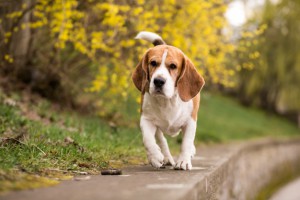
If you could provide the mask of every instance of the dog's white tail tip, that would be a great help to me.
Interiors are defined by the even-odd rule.
[[[163,40],[158,34],[151,32],[146,31],[143,31],[139,32],[135,38],[136,39],[142,39],[150,42],[154,44],[155,46],[158,45],[166,44]]]

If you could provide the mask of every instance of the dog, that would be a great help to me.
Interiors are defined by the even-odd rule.
[[[153,43],[154,47],[147,50],[137,65],[132,75],[132,80],[136,87],[141,93],[141,109],[140,126],[143,138],[143,142],[147,152],[147,156],[150,163],[154,168],[159,168],[165,165],[172,165],[174,169],[191,170],[192,166],[191,160],[195,153],[194,141],[195,137],[197,123],[197,115],[200,103],[200,92],[205,83],[204,79],[197,71],[190,59],[179,49],[173,46],[167,45],[159,35],[151,32],[142,31],[136,37],[136,39],[142,39]],[[176,164],[170,152],[167,141],[163,134],[167,134],[174,137],[178,135],[180,131],[183,133],[183,140],[181,146],[181,152],[176,162]],[[155,142],[158,141],[159,145]]]

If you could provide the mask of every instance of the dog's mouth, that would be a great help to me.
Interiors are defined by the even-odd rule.
[[[163,90],[160,88],[156,88],[154,92],[154,95],[165,96]]]

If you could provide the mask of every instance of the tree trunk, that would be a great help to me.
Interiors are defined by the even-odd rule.
[[[19,30],[19,31],[14,33],[12,37],[12,41],[10,47],[10,52],[12,56],[13,54],[14,60],[14,65],[16,69],[24,67],[27,61],[28,60],[27,55],[29,48],[30,41],[31,35],[31,31],[29,27],[22,30],[18,26]],[[25,14],[20,22],[20,24],[29,24],[30,22],[31,13],[30,11]],[[25,4],[29,7],[31,4],[31,0],[22,0],[17,6],[16,4],[17,9],[20,9],[23,4]]]

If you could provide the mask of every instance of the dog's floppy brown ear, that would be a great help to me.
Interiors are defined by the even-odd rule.
[[[139,62],[134,71],[132,75],[132,79],[134,83],[138,90],[142,92],[143,95],[147,89],[148,91],[149,84],[149,80],[150,80],[149,76],[149,72],[147,64],[148,58],[148,52],[146,52],[143,57]]]
[[[205,83],[204,79],[203,78],[197,71],[195,67],[191,61],[185,56],[184,55],[181,73],[177,81],[177,86],[179,95],[182,100],[182,101],[186,102],[188,101],[197,95],[201,90]]]

